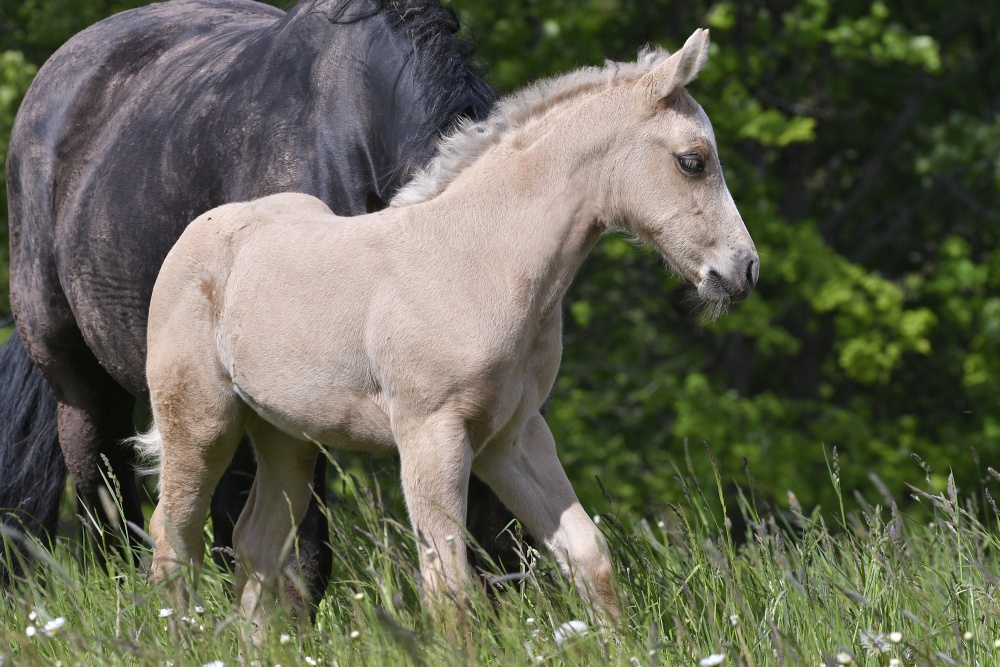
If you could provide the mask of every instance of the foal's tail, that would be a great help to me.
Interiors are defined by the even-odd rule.
[[[12,573],[19,573],[23,550],[18,547],[23,532],[45,540],[54,530],[58,520],[59,506],[65,483],[66,467],[59,444],[57,418],[58,406],[54,393],[28,355],[18,334],[14,331],[0,349],[0,529],[0,584],[7,584]]]
[[[154,421],[149,430],[144,433],[140,433],[124,441],[136,449],[140,461],[136,468],[137,474],[142,475],[159,474],[161,465],[162,447],[162,438],[158,426]]]

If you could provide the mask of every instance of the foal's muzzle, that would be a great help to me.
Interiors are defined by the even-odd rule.
[[[703,298],[710,301],[739,303],[749,296],[759,277],[759,258],[756,252],[746,253],[740,260],[733,262],[733,267],[728,276],[713,268],[708,271],[699,287],[699,292]]]

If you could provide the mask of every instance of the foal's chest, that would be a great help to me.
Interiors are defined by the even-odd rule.
[[[477,449],[494,441],[509,440],[516,436],[524,422],[538,411],[551,392],[559,367],[561,355],[561,319],[557,316],[538,325],[530,335],[523,336],[511,354],[495,366],[482,366],[478,375],[472,374],[469,379],[469,402],[479,409],[478,419],[470,420],[470,434]]]

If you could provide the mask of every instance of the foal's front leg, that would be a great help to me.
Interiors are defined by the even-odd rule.
[[[466,519],[468,486],[473,452],[461,421],[433,416],[420,425],[396,433],[401,463],[402,485],[411,523],[417,536],[421,570],[426,596],[432,600],[448,590],[460,601],[468,572],[464,534]]]
[[[499,497],[524,524],[535,537],[542,540],[553,553],[564,571],[572,576],[583,597],[593,606],[614,618],[618,618],[617,589],[605,539],[581,505],[557,457],[554,439],[543,417],[537,414],[528,420],[516,440],[508,445],[498,445],[483,452],[475,459],[474,468],[477,475],[491,486]]]

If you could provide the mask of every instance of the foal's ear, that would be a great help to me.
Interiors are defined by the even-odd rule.
[[[652,96],[651,102],[655,104],[672,94],[677,89],[686,85],[694,80],[707,61],[709,46],[709,31],[705,29],[698,29],[688,38],[683,47],[671,55],[662,63],[642,78],[643,89],[648,90]]]

